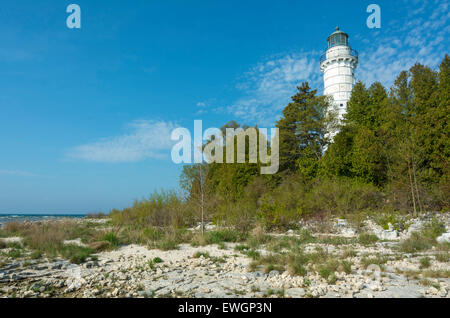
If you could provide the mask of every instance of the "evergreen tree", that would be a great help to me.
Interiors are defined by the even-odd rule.
[[[315,174],[316,168],[316,164],[321,157],[325,146],[327,144],[326,135],[328,103],[326,97],[320,96],[316,96],[317,90],[312,90],[305,81],[298,89],[298,93],[292,97],[292,100],[283,111],[283,115],[276,125],[279,129],[280,139],[280,170],[290,174],[300,169],[301,173],[306,173],[305,177],[311,177]]]

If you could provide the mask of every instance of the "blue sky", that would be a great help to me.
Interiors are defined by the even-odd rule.
[[[272,127],[298,84],[308,80],[312,86],[322,91],[322,79],[318,61],[326,46],[326,37],[338,26],[349,34],[352,47],[361,53],[357,77],[369,84],[377,80],[389,87],[399,72],[418,62],[436,67],[448,51],[450,35],[449,1],[387,1],[383,0],[311,1],[272,1],[260,0],[198,1],[149,0],[141,1],[43,0],[37,1],[1,1],[0,14],[0,213],[82,213],[122,208],[158,189],[176,188],[181,167],[170,161],[170,131],[177,126],[193,129],[193,119],[202,119],[204,127],[218,127],[233,119],[243,123]],[[79,30],[66,28],[66,8],[72,2],[81,6],[83,27]],[[366,8],[371,2],[381,6],[382,29],[368,29]]]

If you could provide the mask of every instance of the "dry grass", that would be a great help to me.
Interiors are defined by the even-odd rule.
[[[6,224],[2,230],[2,234],[6,236],[17,236],[22,237],[24,246],[34,251],[51,257],[62,256],[76,262],[82,262],[94,251],[117,248],[119,239],[92,223],[86,222],[81,223],[74,220],[66,219],[62,220],[41,222],[11,222]],[[83,243],[88,244],[88,248],[77,246],[69,246],[64,244],[64,241],[78,239],[80,237]]]

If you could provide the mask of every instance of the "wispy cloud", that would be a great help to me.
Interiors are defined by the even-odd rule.
[[[71,149],[66,152],[67,158],[77,159],[94,162],[114,163],[135,162],[151,158],[161,159],[166,157],[168,154],[167,150],[171,148],[173,144],[170,138],[172,130],[177,127],[174,123],[160,121],[138,120],[126,125],[131,132],[124,135],[107,138],[94,142],[78,146]]]
[[[449,20],[450,16],[448,0],[440,1],[423,1],[422,3],[413,3],[415,10],[411,6],[409,1],[404,2],[405,12],[410,12],[406,22],[394,21],[385,29],[383,27],[376,37],[376,40],[371,42],[364,50],[360,52],[360,64],[357,70],[356,76],[368,85],[378,80],[388,87],[392,85],[396,77],[401,71],[406,70],[418,62],[432,67],[436,67],[448,51],[448,40],[450,37],[450,25]],[[426,7],[431,8],[435,8],[430,15],[425,12]],[[422,6],[417,8],[418,4]]]
[[[268,124],[272,124],[276,121],[284,106],[289,102],[290,98],[296,91],[296,86],[300,85],[302,81],[307,81],[314,87],[318,87],[320,80],[320,72],[317,71],[318,65],[318,52],[305,52],[307,53],[287,54],[275,56],[264,61],[258,64],[245,74],[235,87],[242,92],[242,97],[235,101],[230,107],[223,108],[228,112],[239,118],[246,120],[249,123]]]
[[[390,87],[400,72],[408,69],[417,62],[433,67],[436,67],[448,51],[448,41],[450,37],[449,10],[449,0],[412,1],[404,0],[403,7],[403,12],[410,12],[400,20],[394,20],[382,26],[382,30],[373,30],[375,39],[361,39],[365,44],[365,48],[357,48],[360,52],[360,62],[356,73],[356,77],[369,85],[376,81],[380,81],[385,87]],[[319,59],[321,52],[316,51],[293,54],[282,54],[259,63],[243,76],[236,88],[242,92],[242,96],[227,107],[216,108],[216,112],[226,112],[247,123],[272,124],[276,121],[296,90],[296,86],[304,81],[308,81],[312,88],[318,88],[320,94],[323,89],[322,74],[319,69]],[[435,8],[430,15],[425,8]]]
[[[37,177],[38,175],[29,172],[18,170],[0,170],[0,175],[10,175],[14,176],[29,177]]]

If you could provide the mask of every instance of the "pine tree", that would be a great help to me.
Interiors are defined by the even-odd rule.
[[[312,177],[315,173],[317,169],[316,164],[321,157],[325,146],[327,143],[326,135],[328,103],[326,97],[320,96],[316,96],[317,90],[312,90],[305,81],[298,89],[298,93],[292,97],[292,102],[288,104],[283,111],[283,115],[276,125],[279,129],[280,139],[280,170],[288,173],[292,173],[299,170],[307,177]]]

